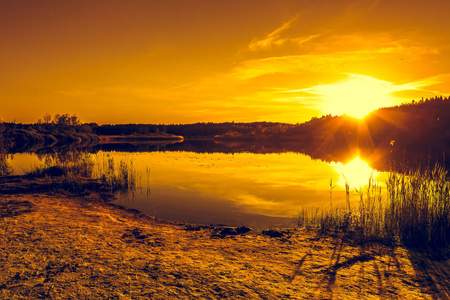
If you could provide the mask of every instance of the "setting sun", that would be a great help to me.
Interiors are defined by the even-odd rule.
[[[315,92],[325,97],[323,107],[324,112],[334,115],[341,115],[346,114],[353,117],[360,118],[364,117],[373,110],[382,107],[393,105],[393,97],[390,95],[397,87],[388,82],[376,79],[372,77],[363,75],[351,74],[348,79],[333,84],[319,85],[314,88]]]

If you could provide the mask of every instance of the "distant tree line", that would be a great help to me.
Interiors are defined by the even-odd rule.
[[[171,124],[167,125],[163,124],[129,124],[107,125],[96,126],[93,130],[96,133],[100,135],[119,135],[142,134],[170,134],[179,135],[188,138],[213,138],[218,135],[235,135],[248,137],[251,135],[257,136],[282,134],[286,129],[295,126],[291,124],[266,122],[238,123],[233,122],[215,123],[209,122],[207,123],[183,124]]]
[[[43,116],[42,121],[40,118],[37,122],[37,124],[46,124],[46,125],[50,124],[54,124],[68,126],[76,126],[80,125],[80,121],[76,115],[69,116],[71,115],[67,114],[57,114],[53,117],[48,113]]]
[[[47,113],[35,123],[27,124],[12,122],[4,122],[2,126],[7,133],[13,130],[33,130],[39,132],[45,132],[49,133],[53,131],[61,131],[82,132],[93,133],[92,129],[99,125],[94,123],[92,124],[83,124],[76,115],[64,114],[56,114],[53,116]]]
[[[390,107],[377,109],[361,120],[346,115],[340,116],[325,115],[320,117],[313,117],[307,122],[299,124],[293,124],[269,122],[258,122],[244,123],[240,122],[177,124],[114,124],[99,125],[95,123],[82,123],[76,115],[62,114],[51,115],[46,114],[34,124],[2,123],[0,129],[1,136],[0,146],[8,144],[7,139],[12,140],[23,145],[30,144],[34,136],[40,136],[41,140],[51,136],[58,140],[66,141],[95,136],[112,135],[181,135],[187,140],[220,140],[224,142],[228,140],[251,141],[257,141],[266,145],[283,145],[284,149],[306,153],[314,157],[329,160],[339,160],[343,156],[359,148],[369,153],[380,150],[390,152],[418,151],[425,148],[434,149],[438,152],[443,148],[450,149],[450,97],[439,96]]]

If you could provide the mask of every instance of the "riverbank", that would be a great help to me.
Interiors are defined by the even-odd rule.
[[[109,204],[106,193],[86,193],[77,197],[61,193],[36,193],[31,189],[13,188],[16,183],[0,184],[3,192],[0,198],[0,249],[4,255],[0,256],[0,299],[22,298],[131,299],[167,299],[186,298],[209,299],[225,298],[238,299],[366,299],[371,298],[394,299],[447,299],[450,294],[450,261],[439,261],[400,247],[393,248],[381,245],[359,245],[339,235],[322,235],[312,231],[288,231],[265,235],[230,235],[211,228],[168,223]]]

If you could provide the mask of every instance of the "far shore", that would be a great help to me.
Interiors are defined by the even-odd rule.
[[[160,135],[152,134],[142,135],[135,134],[131,135],[103,135],[99,136],[99,143],[123,142],[142,141],[176,141],[181,142],[185,139],[181,136],[175,135]]]

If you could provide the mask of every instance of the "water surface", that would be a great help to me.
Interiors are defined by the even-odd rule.
[[[139,210],[162,219],[199,224],[225,224],[231,226],[245,225],[255,227],[291,226],[294,217],[302,207],[323,207],[330,204],[330,195],[333,204],[345,202],[344,182],[346,178],[354,188],[367,183],[371,175],[376,179],[382,178],[382,173],[373,172],[367,163],[356,157],[346,165],[315,160],[301,153],[271,153],[267,154],[247,153],[201,153],[186,151],[122,152],[108,151],[99,151],[91,157],[99,163],[112,158],[117,162],[121,160],[133,165],[139,177],[139,187],[135,193],[117,197],[116,203]],[[14,154],[8,161],[15,171],[19,175],[37,165],[43,164],[45,155],[27,154]]]

